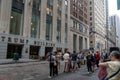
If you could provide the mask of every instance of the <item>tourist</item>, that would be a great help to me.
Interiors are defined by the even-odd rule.
[[[74,50],[73,53],[71,56],[72,62],[72,66],[73,72],[75,72],[77,67],[76,68],[77,62],[77,54]]]
[[[106,78],[106,79],[103,80],[120,80],[120,53],[117,51],[113,51],[112,53],[111,51],[110,57],[111,61],[100,63],[99,64],[100,67],[104,67],[109,68],[107,70],[108,74]]]
[[[92,67],[91,60],[91,56],[92,56],[90,52],[88,52],[86,57],[87,61],[87,65],[88,73],[92,72]]]
[[[54,57],[53,53],[50,53],[49,57],[48,58],[50,71],[50,76],[48,76],[48,78],[52,78],[54,75],[54,63],[55,55]]]
[[[69,56],[68,52],[65,52],[64,56],[63,54],[64,64],[65,62],[64,68],[64,72],[67,72],[68,70],[68,61],[70,56]]]
[[[54,64],[54,75],[57,76],[58,76],[58,56],[57,52],[53,52],[55,53]]]
[[[93,52],[91,58],[92,71],[93,71],[94,73],[95,69],[96,57],[96,56]]]
[[[96,64],[98,68],[100,66],[98,65],[100,60],[100,54],[97,50],[96,55]]]

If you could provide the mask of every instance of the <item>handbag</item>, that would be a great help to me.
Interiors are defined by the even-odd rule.
[[[104,79],[104,80],[108,80],[115,76],[120,72],[120,67],[119,70],[110,76]]]

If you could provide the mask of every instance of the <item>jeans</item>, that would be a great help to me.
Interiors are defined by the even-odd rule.
[[[55,73],[54,68],[54,63],[50,63],[50,76],[54,76],[54,71]]]

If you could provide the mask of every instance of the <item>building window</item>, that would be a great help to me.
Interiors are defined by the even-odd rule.
[[[92,1],[90,1],[90,6],[92,3]]]
[[[90,22],[90,26],[92,26],[92,22]]]
[[[79,24],[79,29],[82,33],[83,31],[83,25],[81,24]]]
[[[90,17],[90,20],[92,20],[92,17]]]
[[[92,7],[90,7],[90,10],[92,10]]]
[[[68,6],[68,0],[65,0],[65,6]]]
[[[77,29],[77,22],[75,21],[73,21],[73,28],[76,29]]]
[[[92,12],[90,12],[90,17],[92,14]]]
[[[39,38],[40,36],[40,10],[39,12],[40,8],[39,9],[41,2],[41,0],[33,0],[33,3],[32,14],[31,27],[31,37],[34,38]]]
[[[77,46],[76,42],[77,44],[77,35],[73,34],[73,50],[76,51]]]
[[[87,49],[87,43],[88,45],[87,39],[86,37],[85,40],[85,49]]]
[[[81,51],[83,48],[83,37],[79,36],[79,50]]]
[[[67,43],[68,33],[68,25],[69,24],[65,23],[65,43]]]
[[[52,15],[53,11],[53,0],[47,0],[47,4],[46,13],[46,40],[50,40],[51,41],[52,40],[53,26],[53,13]]]
[[[60,42],[61,42],[61,20],[57,20],[57,41]]]
[[[62,8],[62,0],[57,0],[57,11],[58,9],[57,16],[58,14],[57,19],[57,37],[56,35],[57,42],[61,42],[61,18],[62,10],[61,12]]]
[[[24,7],[23,0],[19,1],[21,0],[13,0],[12,3],[11,17],[10,22],[10,34],[21,35],[23,34],[23,15]],[[18,5],[19,5],[19,6],[18,7]]]

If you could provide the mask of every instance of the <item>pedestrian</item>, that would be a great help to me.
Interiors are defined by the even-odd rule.
[[[58,57],[57,59],[58,55],[56,51],[55,53],[54,64],[54,75],[57,76],[58,76]]]
[[[105,80],[105,79],[107,75],[107,68],[103,66],[100,66],[99,73],[98,71],[98,76],[99,80]],[[102,62],[107,62],[105,60]]]
[[[77,63],[79,69],[81,66],[81,53],[80,51],[77,55]]]
[[[76,51],[73,51],[73,54],[71,55],[72,61],[72,66],[73,72],[75,72],[77,68],[76,64],[77,66],[77,55]]]
[[[91,60],[91,56],[92,56],[90,52],[88,52],[86,57],[87,61],[87,65],[88,73],[92,72],[92,67]]]
[[[64,56],[63,54],[64,64],[65,62],[64,67],[64,72],[67,72],[68,70],[68,61],[70,56],[69,56],[68,52],[65,52]]]
[[[62,55],[61,52],[57,52],[56,57],[58,65],[58,69],[60,70],[60,66],[61,58]]]
[[[92,71],[93,73],[95,70],[95,66],[96,60],[96,56],[93,52],[91,58]]]
[[[100,67],[104,67],[109,68],[107,70],[108,74],[106,78],[103,80],[120,80],[120,53],[117,51],[113,51],[112,53],[111,51],[110,57],[111,61],[100,63],[99,64]]]
[[[48,78],[52,78],[54,75],[54,71],[55,73],[54,68],[54,63],[55,55],[54,57],[53,53],[50,53],[49,57],[48,58],[49,64],[50,76],[49,74]]]
[[[98,65],[100,60],[100,54],[97,50],[96,55],[96,64],[98,68],[100,66]]]
[[[87,62],[86,55],[87,54],[83,53],[84,57],[83,59],[84,61],[83,60],[85,66]]]
[[[68,52],[69,56],[68,63],[68,72],[71,72],[72,70],[71,58],[71,54],[72,53]]]

